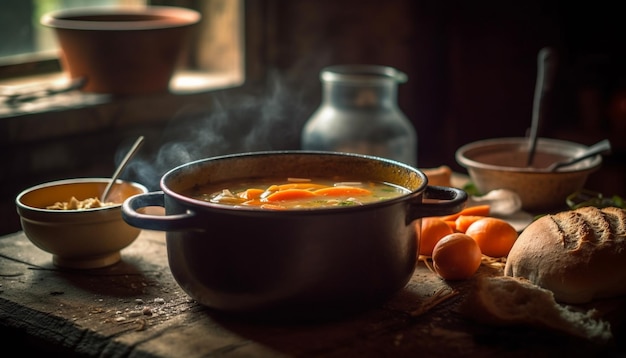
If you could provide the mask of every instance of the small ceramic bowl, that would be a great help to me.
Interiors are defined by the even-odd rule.
[[[68,203],[73,196],[80,201],[98,198],[103,192],[110,179],[106,178],[77,178],[44,183],[24,190],[16,198],[16,204],[22,228],[26,236],[35,246],[53,255],[53,264],[60,267],[83,269],[99,268],[115,264],[121,259],[120,250],[130,245],[139,235],[141,230],[126,224],[121,215],[121,204],[130,196],[147,192],[147,188],[137,183],[119,180],[114,184],[107,199],[112,204],[88,209],[51,209],[47,207],[60,203]]]
[[[182,56],[187,51],[194,29],[201,19],[201,14],[197,11],[180,7],[153,6],[141,7],[91,7],[60,10],[45,14],[41,20],[42,25],[53,29],[61,49],[61,60],[63,67],[69,74],[72,79],[82,79],[86,81],[82,90],[86,92],[105,93],[117,95],[131,95],[164,92],[168,91],[170,82],[175,70],[179,67]]]
[[[573,142],[547,138],[538,138],[535,155],[532,166],[527,166],[529,139],[522,137],[512,137],[481,140],[464,145],[457,150],[455,156],[458,163],[466,168],[472,182],[482,194],[497,189],[508,189],[514,191],[520,196],[522,203],[522,209],[532,212],[543,212],[566,207],[566,197],[574,192],[583,188],[589,175],[600,167],[603,158],[599,154],[570,166],[561,168],[554,172],[549,171],[547,167],[554,162],[566,159],[578,155],[589,147]]]

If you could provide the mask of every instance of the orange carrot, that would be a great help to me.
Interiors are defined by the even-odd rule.
[[[250,200],[255,199],[259,199],[262,193],[266,191],[262,189],[250,188],[243,192],[241,196],[245,199]]]
[[[479,215],[460,215],[455,221],[457,231],[465,233],[465,232],[470,225],[474,222],[478,220],[486,217],[487,216]]]
[[[488,216],[490,212],[490,205],[486,204],[479,205],[466,207],[459,212],[449,215],[440,217],[443,221],[453,221],[457,219],[461,215],[471,215],[484,216]]]
[[[457,230],[456,225],[456,221],[452,220],[450,221],[444,221],[448,226],[452,228],[452,230],[456,232]]]
[[[276,191],[265,198],[264,200],[270,202],[290,200],[295,200],[303,198],[313,197],[318,195],[316,193],[308,190],[300,189],[286,189],[284,190]]]
[[[346,186],[337,186],[335,187],[329,187],[321,189],[315,190],[314,193],[318,195],[329,196],[353,196],[351,195],[358,196],[371,195],[371,191],[363,188],[358,187]]]
[[[295,189],[309,189],[311,190],[324,188],[328,187],[328,185],[316,184],[308,182],[301,182],[297,183],[291,183],[278,185],[278,190]]]

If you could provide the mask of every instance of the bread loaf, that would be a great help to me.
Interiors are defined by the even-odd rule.
[[[574,210],[565,211],[541,217],[524,229],[513,246],[507,258],[504,275],[524,278],[541,287],[552,291],[556,300],[563,303],[575,304],[586,303],[596,299],[626,295],[626,210],[614,207],[600,209],[593,207],[585,207]]]
[[[504,326],[521,325],[542,328],[575,336],[601,343],[606,343],[614,338],[609,323],[596,316],[597,310],[579,311],[556,302],[551,291],[539,287],[524,279],[505,276],[483,277],[477,278],[476,285],[460,306],[462,313],[478,322],[494,325]]]

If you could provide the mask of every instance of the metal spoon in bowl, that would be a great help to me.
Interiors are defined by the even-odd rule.
[[[553,163],[547,167],[547,171],[551,172],[555,171],[559,168],[568,166],[574,164],[587,158],[592,157],[598,154],[606,154],[610,153],[611,149],[611,145],[609,139],[605,139],[589,147],[581,153],[573,157],[563,161]]]
[[[140,136],[135,142],[129,151],[118,166],[112,177],[110,181],[107,185],[103,193],[102,193],[100,201],[104,203],[106,200],[113,185],[117,180],[122,172],[125,168],[130,160],[134,155],[143,143],[144,137]]]
[[[546,47],[539,50],[537,62],[538,66],[536,84],[533,102],[531,125],[529,137],[529,148],[527,160],[527,166],[532,166],[536,149],[538,134],[538,129],[543,119],[544,115],[546,98],[548,93],[551,89],[556,71],[556,53],[551,47]]]

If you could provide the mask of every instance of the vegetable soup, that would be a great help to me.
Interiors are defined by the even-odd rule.
[[[212,184],[201,187],[195,188],[190,197],[208,202],[239,207],[254,207],[272,210],[305,209],[345,206],[356,206],[391,199],[410,192],[409,190],[400,186],[384,182],[331,180],[320,178],[274,178],[270,179],[261,179],[233,182],[223,185]]]

